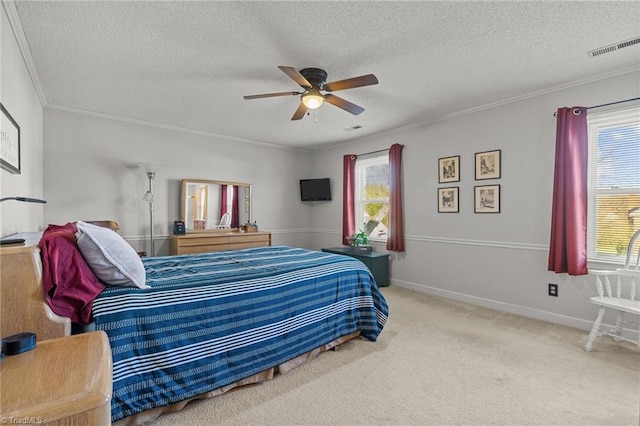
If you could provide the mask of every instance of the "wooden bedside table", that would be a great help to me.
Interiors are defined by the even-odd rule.
[[[112,356],[107,336],[102,330],[88,333],[37,342],[35,349],[17,355],[5,356],[0,363],[0,423],[6,424],[102,425],[111,425],[110,403],[112,392]]]

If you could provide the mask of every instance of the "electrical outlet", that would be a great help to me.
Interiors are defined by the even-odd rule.
[[[548,294],[549,296],[558,297],[558,286],[557,284],[549,283],[548,286]]]

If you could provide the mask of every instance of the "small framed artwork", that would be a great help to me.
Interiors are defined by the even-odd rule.
[[[474,205],[475,203],[474,212],[477,213],[500,213],[500,185],[486,185],[482,186],[474,186]]]
[[[250,192],[251,188],[252,187],[248,186],[246,187],[245,188],[245,199],[250,199]]]
[[[8,171],[13,174],[21,174],[20,157],[20,128],[13,118],[0,102],[1,117],[0,124],[0,167]]]
[[[459,187],[446,187],[444,188],[438,188],[438,213],[459,213]]]
[[[480,152],[475,154],[475,180],[496,179],[501,177],[501,150],[494,150],[492,151]]]
[[[248,198],[246,201],[245,199],[245,212],[249,212],[249,208],[250,206]]]
[[[438,159],[438,166],[439,174],[438,181],[439,183],[458,182],[460,181],[460,156],[452,156]]]

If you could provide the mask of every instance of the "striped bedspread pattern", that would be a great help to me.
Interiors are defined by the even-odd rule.
[[[96,328],[108,333],[113,355],[112,421],[152,408],[170,404],[216,389],[277,365],[359,329],[364,338],[375,342],[389,315],[387,304],[368,269],[360,261],[344,256],[284,246],[274,246],[232,251],[191,255],[143,258],[150,290],[125,287],[108,287],[94,300],[93,311]]]

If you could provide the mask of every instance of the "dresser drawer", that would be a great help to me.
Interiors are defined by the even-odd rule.
[[[183,248],[201,246],[229,245],[229,238],[225,236],[226,237],[215,237],[193,238],[181,238],[177,239],[179,247]]]
[[[260,242],[270,242],[270,234],[264,233],[247,233],[245,234],[240,234],[229,239],[229,244],[238,244]]]
[[[173,236],[171,242],[171,254],[176,255],[233,250],[256,247],[271,246],[271,234],[267,232],[243,233],[212,233],[197,233],[178,236]]]
[[[211,245],[190,245],[178,247],[175,251],[173,249],[171,254],[174,255],[192,254],[208,252],[213,252],[229,250],[231,249],[229,244],[213,244]]]

